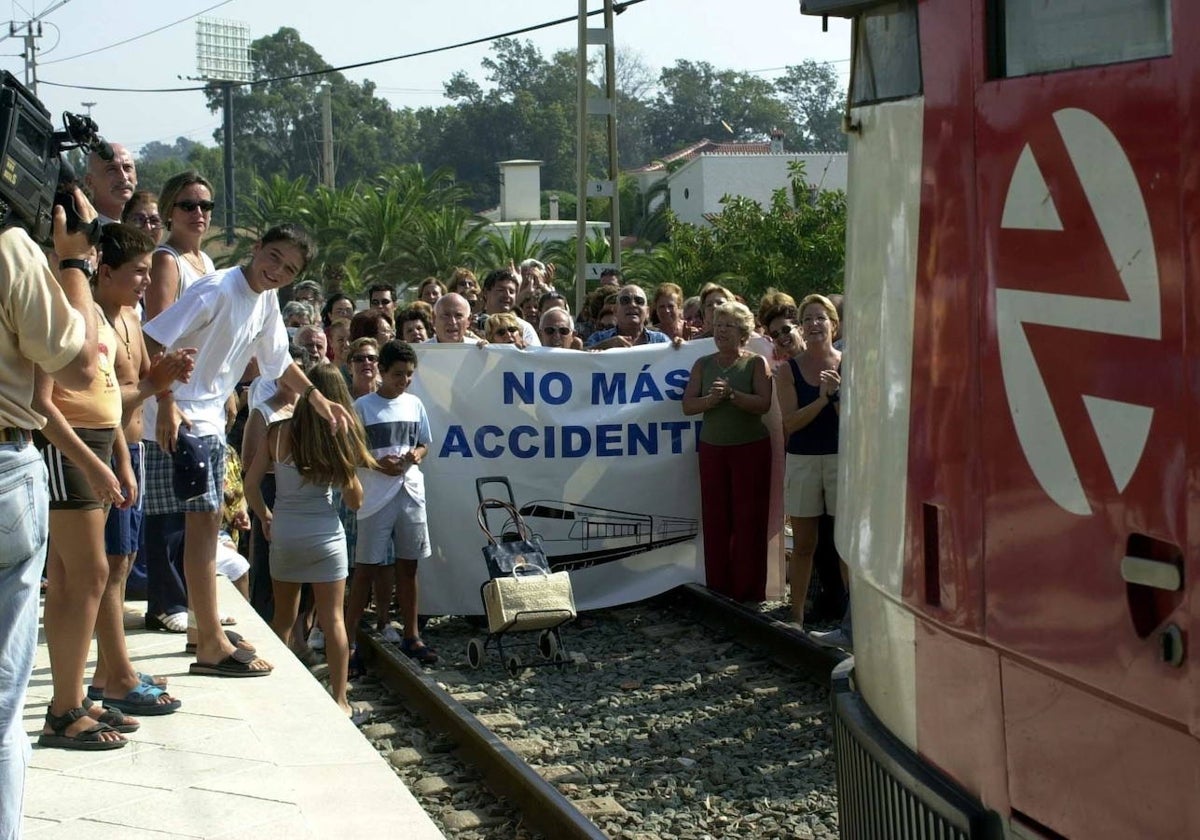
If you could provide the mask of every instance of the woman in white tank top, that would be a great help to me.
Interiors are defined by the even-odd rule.
[[[151,272],[151,283],[144,296],[145,316],[148,321],[175,302],[187,287],[196,280],[215,271],[214,263],[201,249],[204,237],[209,230],[214,203],[212,185],[198,172],[191,170],[173,176],[164,186],[160,197],[159,208],[168,232],[167,240],[154,251]]]

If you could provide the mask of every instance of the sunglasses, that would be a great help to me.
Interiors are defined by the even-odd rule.
[[[352,362],[365,363],[377,363],[378,359],[377,355],[369,355],[356,355],[350,358]]]
[[[496,330],[497,333],[514,334],[520,333],[521,329],[518,327],[514,327],[510,326],[508,327],[503,327]]]
[[[777,340],[783,336],[791,332],[795,329],[795,325],[789,325],[769,334],[773,340]]]
[[[626,294],[618,296],[618,302],[622,305],[628,305],[633,304],[639,306],[644,306],[647,302],[645,297]]]
[[[215,208],[215,202],[204,200],[200,201],[190,200],[175,201],[174,207],[188,213],[193,212],[198,209],[205,213],[209,213]]]
[[[143,225],[152,228],[161,228],[163,224],[161,217],[157,215],[148,215],[141,213],[135,213],[130,217],[130,221],[137,225]]]
[[[381,307],[386,306],[394,302],[390,299],[370,299],[370,305],[376,307]]]
[[[557,334],[564,337],[570,335],[572,331],[570,328],[564,326],[556,327],[544,327],[543,332],[549,335]]]

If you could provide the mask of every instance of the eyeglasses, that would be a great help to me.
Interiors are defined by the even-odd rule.
[[[390,298],[386,299],[380,298],[374,298],[370,300],[370,305],[376,307],[383,307],[392,304],[393,302]]]
[[[163,221],[161,217],[157,215],[147,215],[143,213],[135,213],[130,216],[130,221],[136,225],[150,227],[148,228],[157,229],[163,227]]]
[[[825,323],[830,320],[827,316],[823,315],[817,316],[807,316],[801,319],[803,324],[810,324]]]
[[[198,209],[205,213],[209,213],[215,208],[215,202],[204,200],[199,201],[193,200],[182,200],[175,202],[174,207],[182,210],[187,213],[191,213]]]
[[[789,325],[769,334],[773,340],[777,340],[783,336],[791,332],[795,329],[795,324],[789,324]]]
[[[363,363],[377,363],[378,359],[377,355],[369,355],[356,355],[350,358],[352,362]]]
[[[622,305],[628,305],[633,304],[639,306],[644,306],[647,302],[645,297],[627,294],[623,294],[618,297],[618,302]]]
[[[543,332],[549,335],[557,334],[564,337],[570,335],[572,331],[571,328],[563,326],[557,327],[550,326],[548,327],[543,327]]]
[[[522,333],[519,327],[510,326],[508,327],[501,327],[496,330],[497,333],[514,334]]]

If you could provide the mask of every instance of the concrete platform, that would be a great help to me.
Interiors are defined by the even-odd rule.
[[[182,708],[172,715],[140,718],[142,725],[123,749],[91,753],[36,747],[51,692],[48,652],[42,640],[24,712],[25,727],[35,742],[24,804],[24,832],[35,840],[165,840],[169,838],[284,839],[373,837],[381,832],[408,840],[444,837],[391,768],[341,712],[316,679],[289,652],[227,581],[221,579],[221,613],[238,618],[237,629],[276,667],[271,677],[226,679],[187,675],[192,656],[184,654],[184,635],[128,630],[130,654],[139,671],[169,677],[171,693],[182,700]]]

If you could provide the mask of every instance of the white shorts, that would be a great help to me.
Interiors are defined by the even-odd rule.
[[[392,565],[387,551],[389,543],[393,546],[393,556],[397,559],[418,560],[431,556],[431,551],[424,503],[413,500],[405,491],[401,490],[377,512],[357,521],[357,540],[355,550],[355,565]]]
[[[836,516],[837,496],[837,454],[817,455],[801,455],[788,453],[786,457],[785,480],[785,507],[787,516],[801,518],[818,517],[825,513]]]

